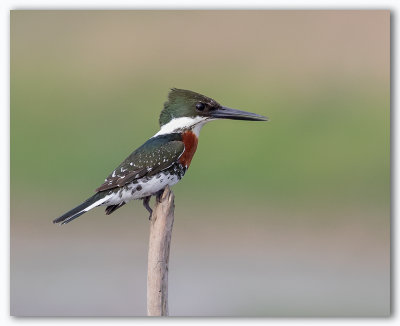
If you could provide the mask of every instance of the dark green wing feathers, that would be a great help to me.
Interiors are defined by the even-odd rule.
[[[172,134],[162,135],[150,139],[130,155],[107,177],[105,181],[100,187],[96,189],[97,192],[112,189],[117,187],[121,187],[135,180],[146,176],[150,177],[168,168],[177,161],[184,151],[184,144],[181,135],[177,133]]]

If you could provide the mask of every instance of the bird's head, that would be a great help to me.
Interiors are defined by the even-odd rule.
[[[190,128],[194,129],[197,125],[199,130],[206,122],[218,119],[231,119],[238,120],[261,121],[267,121],[269,118],[257,114],[225,107],[221,105],[213,99],[195,92],[187,90],[172,88],[168,96],[168,101],[164,103],[164,108],[161,113],[159,119],[160,127],[166,129],[171,129],[170,132]]]

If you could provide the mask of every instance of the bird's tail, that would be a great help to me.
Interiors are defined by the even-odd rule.
[[[70,222],[85,213],[91,209],[100,205],[105,202],[108,198],[110,196],[107,196],[105,192],[99,192],[94,195],[78,206],[69,211],[60,217],[54,220],[53,219],[53,223],[59,223],[62,225]]]

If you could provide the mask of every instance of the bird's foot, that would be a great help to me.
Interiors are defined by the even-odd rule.
[[[150,200],[151,196],[148,196],[143,198],[143,205],[147,210],[150,214],[149,216],[149,220],[151,220],[153,211],[149,205]]]
[[[159,190],[156,194],[156,199],[157,203],[161,203],[162,197],[163,194],[165,189],[163,189]]]

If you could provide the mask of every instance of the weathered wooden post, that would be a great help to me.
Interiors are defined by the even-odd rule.
[[[168,270],[170,247],[171,237],[174,219],[174,195],[168,186],[164,190],[159,202],[157,200],[153,212],[150,224],[150,233],[149,240],[148,261],[147,290],[147,316],[168,316]]]

